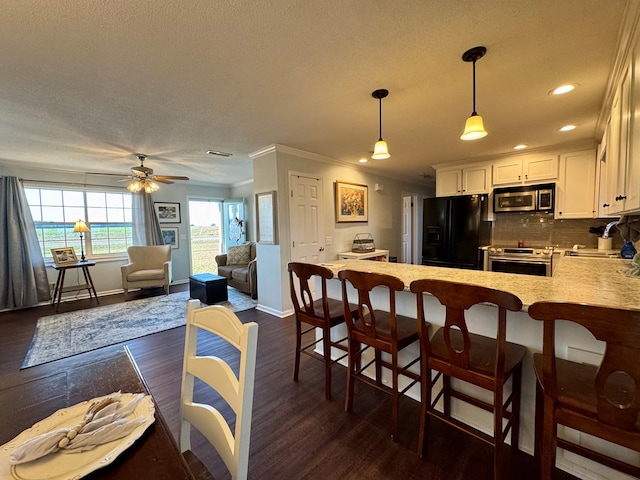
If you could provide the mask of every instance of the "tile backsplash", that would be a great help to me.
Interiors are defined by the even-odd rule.
[[[588,248],[597,248],[597,235],[589,233],[589,227],[605,226],[614,219],[587,219],[565,220],[554,219],[553,214],[543,213],[535,213],[516,212],[496,214],[493,224],[492,244],[504,246],[517,246],[519,240],[524,242],[525,246],[537,247],[546,246],[553,246],[557,248],[570,248],[575,244],[584,245]],[[620,249],[624,243],[622,237],[612,228],[613,249]]]

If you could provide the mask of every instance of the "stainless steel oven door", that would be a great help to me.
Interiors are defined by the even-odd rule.
[[[511,273],[532,275],[539,276],[551,276],[551,262],[547,261],[539,261],[523,259],[505,258],[493,258],[489,257],[487,264],[487,270],[495,272]]]

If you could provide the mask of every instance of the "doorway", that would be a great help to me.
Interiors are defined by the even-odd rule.
[[[417,232],[418,232],[418,195],[413,193],[403,193],[402,200],[402,207],[401,254],[400,263],[415,264],[419,264],[418,259],[418,254],[417,249],[419,244]]]
[[[323,215],[323,197],[322,178],[310,175],[290,173],[290,220],[291,248],[290,261],[313,263],[319,263],[325,261],[324,244],[325,246]]]
[[[214,257],[222,252],[224,233],[222,223],[222,202],[210,199],[188,199],[189,215],[189,235],[191,274],[206,273],[217,274],[217,265]]]

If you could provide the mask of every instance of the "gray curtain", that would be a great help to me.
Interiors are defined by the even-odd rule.
[[[161,232],[159,223],[155,212],[151,194],[147,193],[144,190],[133,194],[132,204],[133,242],[134,245],[164,245],[164,241]]]
[[[15,177],[1,177],[0,182],[0,309],[19,308],[36,305],[41,302],[50,300],[50,294],[46,268],[38,240],[34,224],[24,192],[21,180]]]

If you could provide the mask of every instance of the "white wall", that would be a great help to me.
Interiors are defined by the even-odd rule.
[[[332,245],[325,247],[326,261],[336,260],[338,253],[351,250],[353,239],[357,233],[371,233],[377,248],[388,249],[391,256],[400,256],[401,242],[402,198],[404,192],[418,193],[421,197],[433,196],[433,190],[424,186],[382,176],[366,168],[341,164],[321,156],[278,145],[272,145],[252,155],[254,168],[254,188],[256,193],[277,190],[278,216],[278,245],[258,245],[258,272],[259,308],[277,315],[285,315],[291,312],[287,271],[287,265],[290,260],[291,230],[289,222],[289,175],[293,172],[315,175],[323,178],[325,236],[332,236]],[[365,223],[335,223],[334,185],[337,180],[368,185],[369,209],[369,221]],[[376,192],[374,188],[376,183],[384,185],[384,191]],[[421,223],[416,228],[421,233]]]

